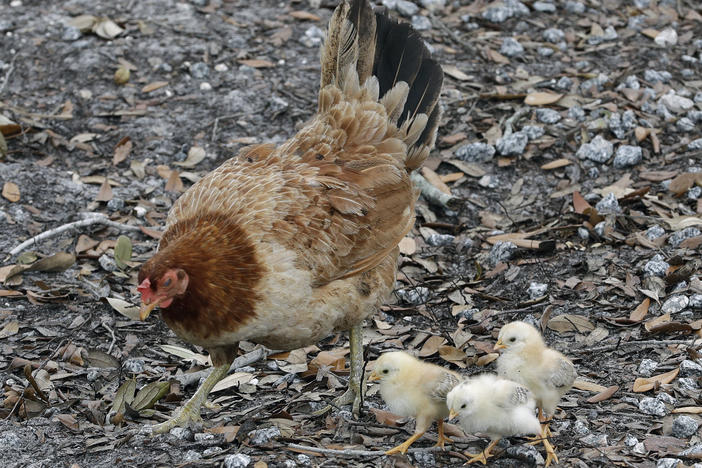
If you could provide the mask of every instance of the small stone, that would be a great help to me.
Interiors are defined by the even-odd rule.
[[[697,378],[702,377],[702,365],[694,361],[690,360],[684,360],[680,365],[680,375],[684,377],[693,377]]]
[[[602,137],[603,136],[598,135],[589,143],[582,144],[575,154],[581,159],[588,159],[600,163],[606,162],[613,154],[613,144]]]
[[[489,144],[477,142],[478,143],[472,143],[459,147],[454,153],[457,158],[467,162],[486,162],[493,159],[495,152],[495,147]]]
[[[499,178],[497,176],[488,174],[480,178],[478,182],[480,186],[486,188],[493,189],[497,188],[500,184]]]
[[[229,68],[227,65],[223,63],[218,63],[220,64],[215,65],[214,69],[218,72],[225,72],[229,70]]]
[[[502,40],[503,41],[500,49],[500,53],[509,57],[513,57],[520,56],[524,53],[524,47],[514,38],[509,37]]]
[[[643,442],[639,442],[632,448],[632,452],[638,454],[642,455],[646,454],[647,451]]]
[[[210,433],[198,433],[194,434],[194,440],[197,442],[203,442],[207,441],[214,440],[215,436],[214,434]]]
[[[213,456],[223,451],[223,448],[218,446],[213,446],[203,451],[203,455],[204,457],[208,457]]]
[[[685,240],[689,238],[700,236],[702,234],[699,229],[693,227],[689,227],[674,233],[668,238],[668,243],[672,246],[676,248]]]
[[[548,13],[552,13],[556,11],[556,6],[552,3],[550,3],[542,1],[537,1],[532,4],[532,6],[535,11],[543,12]]]
[[[61,39],[65,41],[75,41],[81,38],[82,34],[80,30],[73,26],[65,26]]]
[[[702,458],[702,444],[697,444],[693,446],[686,449],[679,453],[680,457],[681,456],[692,458]]]
[[[418,6],[412,2],[405,0],[397,0],[395,8],[400,14],[404,16],[409,17],[416,15],[419,10]]]
[[[418,305],[426,303],[430,297],[430,290],[425,287],[419,286],[411,288],[402,289],[396,290],[396,294],[404,301],[414,305]]]
[[[199,87],[200,90],[203,91],[208,91],[212,90],[212,85],[208,82],[202,82]]]
[[[598,202],[595,206],[599,213],[618,213],[622,211],[618,203],[616,196],[610,192],[607,196]]]
[[[130,358],[123,362],[122,367],[125,371],[133,373],[139,373],[143,372],[145,363],[144,359],[138,358]]]
[[[677,382],[681,390],[682,389],[696,391],[700,390],[696,380],[697,379],[685,377],[677,378]]]
[[[667,109],[676,114],[679,114],[692,109],[695,103],[690,99],[682,96],[677,95],[674,91],[670,91],[659,99],[658,103],[664,105]]]
[[[573,85],[573,81],[571,78],[564,76],[559,79],[556,83],[556,87],[562,90],[566,90],[566,91],[571,89]],[[572,118],[570,115],[568,116]],[[582,110],[582,108],[579,109]]]
[[[694,140],[687,145],[688,150],[698,150],[702,149],[702,138],[697,138],[699,139]]]
[[[435,234],[437,233],[429,235],[426,239],[426,243],[432,246],[442,246],[449,245],[455,240],[455,236],[448,234]]]
[[[662,458],[658,460],[656,464],[656,468],[675,468],[681,463],[682,463],[680,459],[670,458]]]
[[[573,430],[575,434],[579,436],[583,436],[589,434],[590,430],[584,421],[578,420],[573,424]]]
[[[189,66],[189,71],[192,77],[196,79],[202,79],[206,78],[209,74],[209,68],[207,64],[203,62],[198,62],[193,64]]]
[[[690,296],[689,305],[692,309],[702,309],[702,294],[692,294],[694,295]]]
[[[539,108],[535,112],[537,118],[541,123],[550,124],[555,124],[561,120],[561,116],[559,112],[553,109]]]
[[[702,194],[702,187],[698,186],[693,186],[695,187],[690,188],[687,193],[686,195],[689,200],[695,200],[699,199]]]
[[[565,10],[569,13],[581,14],[585,12],[586,8],[584,4],[578,1],[568,0],[565,5]]]
[[[422,451],[418,451],[411,455],[419,466],[435,466],[436,462],[434,454],[430,452]]]
[[[514,458],[530,466],[539,466],[544,463],[544,458],[534,446],[525,444],[521,444],[515,445],[506,448],[506,452],[509,457]],[[431,467],[435,465],[427,465]]]
[[[520,132],[515,132],[510,135],[498,139],[496,146],[497,151],[502,155],[507,156],[517,156],[522,154],[528,142],[528,137],[524,132],[518,131]]]
[[[661,392],[655,397],[664,403],[671,405],[675,405],[676,401],[674,397],[667,393],[663,392]]]
[[[670,265],[666,262],[662,260],[658,260],[652,259],[644,265],[644,272],[646,276],[650,276],[665,277],[667,271]]]
[[[527,136],[530,141],[537,139],[544,135],[545,131],[543,127],[534,125],[525,125],[522,130]]]
[[[125,202],[122,198],[116,197],[114,197],[108,201],[106,207],[112,211],[118,211],[124,208],[125,204]]]
[[[184,460],[187,461],[191,461],[198,460],[202,458],[202,455],[198,452],[194,450],[188,450],[184,455]]]
[[[673,46],[677,44],[678,40],[678,36],[676,30],[672,28],[666,28],[655,36],[654,42],[659,45],[665,47]]]
[[[549,57],[554,54],[554,50],[552,48],[546,47],[537,47],[537,52],[540,56],[545,57]]]
[[[607,224],[603,221],[596,224],[593,229],[598,236],[603,237],[604,235],[604,229],[606,225]]]
[[[696,129],[695,124],[692,120],[687,117],[682,117],[677,121],[675,125],[677,130],[684,133],[685,132],[690,132]]]
[[[547,28],[542,34],[543,39],[551,43],[557,43],[565,39],[565,33],[561,29],[553,28]]]
[[[650,397],[647,397],[642,399],[639,403],[639,408],[643,413],[661,417],[665,416],[668,412],[666,408],[664,403],[659,399]]]
[[[286,111],[289,107],[289,103],[285,100],[277,96],[273,96],[270,100],[268,104],[268,108],[271,113],[276,116]]]
[[[664,71],[646,70],[644,73],[644,80],[651,83],[659,82],[666,83],[672,79],[672,75],[670,72]]]
[[[251,457],[245,454],[241,453],[230,455],[225,456],[223,464],[224,468],[244,468],[248,466],[251,462]]]
[[[418,31],[422,31],[431,30],[432,26],[430,19],[424,16],[420,15],[412,15],[411,21],[413,28]]]
[[[580,442],[587,446],[594,447],[603,447],[608,445],[608,438],[606,434],[598,434],[592,433],[580,438]]]
[[[662,304],[661,311],[664,313],[676,313],[681,311],[687,307],[689,303],[687,296],[681,295],[677,295],[669,298]]]
[[[645,235],[649,240],[653,240],[662,236],[665,235],[665,231],[662,227],[658,225],[654,225],[649,228],[645,231]]]
[[[548,285],[544,283],[531,282],[527,292],[532,300],[543,296],[547,293]]]
[[[92,382],[96,381],[99,377],[100,374],[98,369],[90,369],[86,375],[86,379],[91,382]]]
[[[308,455],[302,454],[298,454],[296,457],[298,463],[304,466],[307,466],[311,464],[311,459]]]
[[[699,427],[699,423],[693,418],[686,415],[682,415],[675,418],[673,422],[671,434],[675,437],[680,438],[686,438],[691,436],[696,433]]]
[[[627,447],[632,448],[639,443],[638,439],[634,436],[630,434],[627,434],[624,440],[624,443]]]
[[[621,145],[617,150],[613,163],[614,167],[620,169],[636,165],[640,163],[642,159],[642,148],[638,146],[625,145]]]
[[[583,227],[579,227],[577,231],[578,232],[578,236],[583,240],[588,240],[590,236],[588,229],[587,229]]]
[[[168,432],[173,436],[181,440],[193,440],[193,435],[192,431],[188,428],[178,427],[174,427]]]
[[[250,443],[253,445],[261,445],[266,443],[273,439],[277,438],[281,436],[281,432],[277,426],[269,426],[271,427],[256,430],[249,432],[248,435],[250,439]]]
[[[98,261],[102,269],[109,272],[113,272],[117,270],[117,266],[113,258],[106,254],[104,254],[99,257]]]
[[[507,261],[511,259],[518,249],[518,248],[514,243],[510,242],[506,242],[498,241],[492,248],[489,255],[492,264],[495,265],[500,262]]]
[[[583,121],[585,118],[585,112],[583,108],[579,106],[574,106],[569,109],[568,113],[568,117],[574,120],[579,121]]]
[[[638,374],[643,377],[651,377],[658,366],[658,362],[647,358],[642,360],[638,368]]]

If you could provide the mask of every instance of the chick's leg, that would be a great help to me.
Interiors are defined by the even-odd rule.
[[[238,344],[232,346],[210,349],[210,356],[215,366],[213,370],[196,392],[181,409],[176,416],[162,423],[152,426],[152,432],[155,434],[169,432],[172,428],[186,426],[189,422],[201,420],[200,413],[200,408],[207,399],[209,393],[212,389],[228,372],[231,364],[238,351]]]
[[[385,452],[386,455],[392,455],[390,454],[400,453],[405,454],[411,445],[413,443],[423,435],[424,431],[416,432],[409,438],[403,443]]]
[[[492,456],[491,453],[492,449],[496,446],[500,439],[495,439],[490,442],[486,449],[479,454],[473,454],[466,452],[465,455],[471,457],[465,464],[467,465],[480,461],[483,465],[487,464],[487,459]]]
[[[435,446],[441,447],[443,450],[445,443],[450,443],[454,442],[444,434],[444,421],[442,420],[438,420],[437,422],[438,434],[437,442]]]

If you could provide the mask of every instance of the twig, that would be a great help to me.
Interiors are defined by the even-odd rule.
[[[569,352],[581,354],[593,352],[608,351],[615,350],[619,348],[630,347],[654,347],[672,345],[693,345],[696,340],[654,340],[634,341],[622,342],[615,344],[589,348],[579,349],[574,349]]]
[[[9,68],[6,74],[2,84],[0,87],[0,95],[3,93],[5,88],[9,81],[11,75],[14,69],[14,64],[16,59],[19,55],[19,52],[16,52],[13,56],[11,60]]]
[[[288,444],[287,448],[290,449],[306,451],[330,455],[346,457],[377,457],[385,455],[385,451],[381,450],[374,450],[370,451],[366,450],[346,449],[342,450],[330,449],[294,444]],[[407,451],[410,453],[425,452],[434,452],[443,451],[442,447],[432,447],[428,448],[411,448]]]
[[[248,353],[235,359],[230,366],[229,373],[237,368],[243,367],[254,363],[267,357],[268,351],[264,347],[259,347]],[[202,378],[206,378],[213,371],[212,367],[203,370],[191,373],[179,375],[174,377],[183,387],[197,383]]]
[[[450,195],[438,189],[426,180],[421,174],[415,172],[411,174],[411,181],[420,189],[422,194],[429,202],[440,206],[447,207],[451,209],[455,209],[459,207],[461,203],[461,199],[452,195]]]
[[[125,231],[141,231],[140,227],[120,223],[110,220],[107,216],[100,213],[91,213],[87,218],[77,221],[65,224],[56,228],[41,233],[25,241],[14,248],[9,252],[10,256],[14,256],[22,251],[26,248],[48,238],[55,236],[69,230],[92,225],[99,224]]]
[[[103,323],[101,325],[111,333],[112,340],[109,347],[107,351],[107,354],[111,354],[112,349],[116,342],[116,338],[115,335],[114,330],[110,328],[107,324]]]

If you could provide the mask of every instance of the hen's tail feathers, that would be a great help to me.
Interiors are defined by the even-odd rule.
[[[405,164],[407,170],[414,170],[424,162],[434,144],[440,115],[438,101],[443,79],[443,70],[431,56],[420,35],[408,24],[401,24],[382,13],[374,12],[367,0],[353,0],[350,4],[346,1],[337,7],[330,21],[328,31],[321,53],[321,89],[333,84],[348,97],[379,100],[385,108],[390,122],[400,129],[400,137],[408,148]],[[320,93],[320,110],[330,103],[324,102]]]

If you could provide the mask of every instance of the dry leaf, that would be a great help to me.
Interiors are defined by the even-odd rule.
[[[175,162],[172,164],[184,167],[193,167],[206,158],[206,154],[205,150],[201,147],[197,146],[192,146],[188,152],[186,160],[179,162]]]
[[[399,242],[398,246],[400,251],[404,255],[412,255],[416,252],[417,248],[416,242],[413,238],[405,237]]]
[[[124,85],[129,81],[130,77],[130,71],[127,67],[123,66],[119,66],[115,72],[113,78],[115,83],[119,85]]]
[[[116,146],[114,150],[113,161],[113,165],[116,166],[120,163],[124,161],[129,155],[132,149],[132,142],[129,137],[125,137],[120,140]]]
[[[577,331],[581,333],[589,332],[595,329],[595,325],[593,324],[583,316],[571,314],[562,314],[551,318],[548,322],[547,327],[559,333],[563,333],[573,331]]]
[[[698,414],[702,414],[702,407],[698,406],[693,406],[695,407],[683,407],[677,408],[672,410],[672,413],[679,413]]]
[[[462,81],[466,81],[471,79],[471,77],[458,69],[458,68],[452,65],[446,65],[442,66],[444,73],[455,79]]]
[[[238,63],[255,68],[268,68],[275,67],[274,63],[267,60],[259,59],[247,59],[245,60],[239,60]]]
[[[0,339],[3,339],[18,333],[19,329],[20,329],[19,322],[14,320],[7,323],[0,331]]]
[[[671,382],[676,378],[678,374],[680,369],[677,368],[663,374],[658,375],[647,378],[637,378],[634,383],[633,387],[633,391],[639,393],[648,391],[656,387],[656,384],[667,384]]]
[[[487,354],[482,356],[477,359],[476,364],[478,366],[485,366],[497,359],[499,357],[499,353],[489,353]]]
[[[571,160],[564,158],[560,158],[555,160],[554,160],[541,166],[541,169],[546,170],[550,170],[560,168],[569,165],[573,163]]]
[[[581,390],[595,392],[600,393],[606,391],[607,387],[591,382],[587,381],[577,378],[572,387]]]
[[[422,174],[429,183],[430,183],[435,187],[444,193],[448,195],[452,195],[450,189],[440,178],[434,171],[427,167],[421,167]]]
[[[671,316],[670,312],[665,314],[648,321],[644,324],[644,328],[649,332],[653,329],[671,321]]]
[[[645,317],[648,311],[650,304],[650,298],[645,298],[642,303],[633,310],[630,315],[629,320],[633,322],[638,322],[642,321]]]
[[[140,321],[139,307],[120,299],[107,297],[106,299],[111,306],[117,311],[121,314],[135,321]]]
[[[180,178],[178,170],[172,170],[168,178],[165,188],[166,191],[182,192],[184,188],[183,184]]]
[[[67,269],[75,263],[76,257],[72,253],[60,252],[44,258],[28,266],[25,271],[57,272],[63,271]]]
[[[374,415],[378,423],[381,424],[396,427],[399,421],[403,419],[403,418],[387,411],[382,410],[375,408],[370,408],[370,410]]]
[[[321,19],[320,17],[312,13],[304,11],[294,11],[289,14],[293,17],[293,18],[301,20],[320,21]]]
[[[418,354],[419,357],[427,357],[437,353],[440,347],[445,344],[446,340],[441,336],[433,335],[425,342]]]
[[[601,392],[593,396],[586,400],[589,403],[597,403],[608,399],[612,397],[616,392],[619,388],[619,386],[615,385],[609,387]]]
[[[525,104],[535,106],[539,106],[553,104],[560,100],[563,96],[563,94],[559,94],[547,92],[534,92],[528,94],[524,100]]]
[[[588,210],[592,210],[592,207],[577,190],[573,194],[573,205],[575,213],[584,214]]]
[[[166,81],[157,81],[151,83],[144,86],[141,90],[142,93],[149,93],[164,87],[168,85],[170,83]]]
[[[100,188],[97,196],[95,200],[100,201],[107,202],[113,198],[113,193],[110,185],[106,177],[105,177],[103,182]]]
[[[2,196],[11,202],[16,202],[20,200],[20,192],[19,188],[15,183],[11,182],[6,182],[3,187]]]
[[[124,29],[119,26],[108,18],[101,18],[94,24],[92,28],[93,32],[99,36],[106,39],[112,39],[124,32]]]

